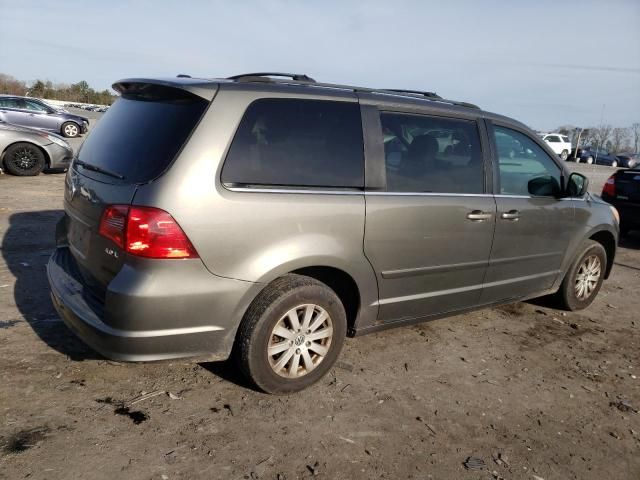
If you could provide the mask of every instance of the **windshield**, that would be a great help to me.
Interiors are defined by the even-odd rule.
[[[78,159],[86,164],[119,174],[126,183],[142,183],[152,180],[164,172],[179,151],[205,111],[208,101],[177,89],[153,86],[137,93],[124,95],[116,101],[99,122],[94,130],[88,137],[78,153]]]

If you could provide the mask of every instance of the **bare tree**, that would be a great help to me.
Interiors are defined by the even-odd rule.
[[[615,153],[620,153],[625,150],[628,146],[628,141],[630,138],[630,134],[629,129],[617,127],[612,129],[611,138],[611,150]]]
[[[633,136],[634,146],[634,152],[638,152],[640,147],[640,123],[633,123],[631,127],[631,131]]]
[[[607,143],[612,133],[613,127],[610,125],[603,125],[597,128],[590,128],[588,136],[585,140],[585,145],[590,145],[596,148],[606,148]]]
[[[24,82],[18,80],[12,76],[5,74],[0,73],[0,93],[15,95],[25,95],[27,88]]]

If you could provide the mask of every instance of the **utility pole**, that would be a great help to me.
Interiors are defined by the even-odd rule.
[[[580,128],[579,130],[575,148],[573,156],[575,162],[576,161],[577,161],[578,148],[579,148],[581,137],[584,130],[584,128]]]
[[[603,121],[605,105],[604,103],[602,106],[601,112],[600,129],[600,134],[602,134],[603,125]],[[598,145],[596,149],[595,158],[593,162],[597,164],[598,153],[602,145]],[[604,141],[600,138],[601,143]]]

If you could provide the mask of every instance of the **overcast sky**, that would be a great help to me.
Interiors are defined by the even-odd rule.
[[[179,72],[208,78],[253,71],[304,72],[320,81],[436,91],[442,96],[477,103],[483,108],[517,118],[536,129],[551,129],[563,124],[598,125],[604,112],[604,122],[623,127],[640,121],[640,0],[522,1],[505,0],[389,1],[380,2],[330,1],[160,1],[0,0],[0,71],[25,80],[40,78],[58,82],[76,82],[83,79],[96,89],[104,89],[120,78],[134,76],[173,76]]]

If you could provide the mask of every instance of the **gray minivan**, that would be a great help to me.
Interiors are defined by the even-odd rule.
[[[264,392],[283,393],[300,390],[320,379],[333,366],[346,337],[554,293],[560,306],[572,310],[588,307],[612,269],[619,229],[616,209],[587,193],[587,178],[567,171],[563,164],[535,133],[517,121],[427,92],[380,90],[320,83],[304,75],[250,74],[223,79],[126,79],[113,85],[121,95],[82,145],[66,177],[65,214],[56,231],[57,248],[47,266],[53,302],[69,328],[94,349],[113,360],[142,361],[194,356],[201,360],[223,360],[233,356],[247,376]]]

